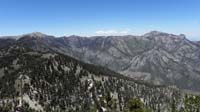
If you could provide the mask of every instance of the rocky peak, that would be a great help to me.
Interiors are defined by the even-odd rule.
[[[180,36],[179,34],[180,38],[185,39],[186,38],[185,34],[180,34]]]
[[[183,42],[187,40],[185,35],[183,34],[177,35],[161,32],[157,31],[153,31],[148,33],[147,33],[142,36],[143,38],[156,41],[156,42],[169,43],[179,42]]]
[[[143,35],[146,36],[157,36],[164,35],[168,35],[170,34],[159,31],[152,31]]]
[[[40,32],[35,32],[26,34],[20,36],[20,38],[18,38],[18,42],[22,42],[23,41],[32,43],[30,42],[33,42],[33,40],[37,40],[39,42],[45,41],[43,42],[45,43],[49,42],[52,38],[55,38],[53,36],[47,35]]]
[[[39,38],[43,37],[47,37],[47,35],[40,32],[31,32],[33,33],[26,34],[23,36],[36,37],[41,37]]]

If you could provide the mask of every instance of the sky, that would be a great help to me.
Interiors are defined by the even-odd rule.
[[[35,32],[41,32],[47,34],[58,36],[71,35],[89,36],[98,35],[140,35],[154,30],[159,31],[176,34],[185,34],[189,40],[200,40],[200,0],[0,0],[0,36],[11,35],[18,35],[26,33]]]

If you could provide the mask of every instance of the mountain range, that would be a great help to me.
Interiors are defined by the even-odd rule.
[[[200,47],[199,42],[194,42],[187,39],[184,34],[178,35],[168,34],[162,32],[155,31],[139,36],[134,36],[130,35],[124,36],[105,36],[83,37],[78,36],[56,37],[37,32],[16,36],[8,36],[0,38],[0,111],[3,112],[132,112],[136,111],[143,112],[196,112],[200,110],[200,96],[198,95],[200,90],[198,84],[200,84]]]
[[[128,77],[133,78],[136,80],[141,80],[157,85],[172,85],[185,90],[196,91],[200,91],[200,86],[199,88],[200,80],[200,46],[199,42],[189,41],[184,34],[177,35],[165,33],[163,32],[153,31],[140,36],[125,35],[127,36],[104,36],[82,37],[74,35],[70,36],[56,37],[36,32],[19,36],[12,36],[2,37],[0,40],[0,47],[2,48],[16,44],[19,44],[31,49],[38,51],[47,52],[51,51],[52,52],[56,51],[62,54],[70,56],[86,63],[102,66]]]

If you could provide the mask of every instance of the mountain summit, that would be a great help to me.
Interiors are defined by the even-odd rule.
[[[47,35],[40,32],[33,32],[28,34],[22,35],[24,36],[37,37],[46,37]]]

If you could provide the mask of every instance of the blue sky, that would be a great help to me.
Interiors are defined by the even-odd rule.
[[[19,35],[24,33],[28,33],[37,31],[42,32],[48,34],[59,36],[68,35],[82,35],[86,36],[97,35],[122,35],[127,34],[140,35],[148,32],[154,30],[177,34],[181,33],[186,34],[188,39],[195,40],[200,40],[200,0],[0,0],[0,36],[7,35]]]

